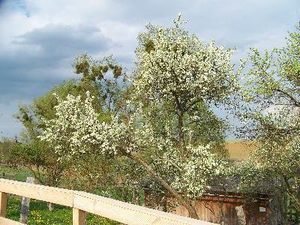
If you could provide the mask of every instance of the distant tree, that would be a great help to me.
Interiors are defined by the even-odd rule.
[[[54,118],[54,108],[57,103],[55,96],[53,96],[53,91],[59,95],[64,96],[69,92],[74,92],[76,86],[75,82],[70,81],[56,87],[48,93],[34,100],[33,104],[20,106],[18,114],[16,116],[18,120],[22,123],[25,129],[22,133],[18,144],[9,150],[7,159],[8,161],[17,165],[22,165],[26,167],[32,172],[34,176],[40,183],[53,186],[57,186],[58,185],[66,167],[66,164],[58,160],[58,155],[44,142],[37,138],[44,126],[44,124],[41,118]]]
[[[40,183],[53,186],[57,186],[60,182],[66,170],[71,168],[68,162],[59,160],[59,155],[46,143],[38,138],[45,126],[44,120],[54,119],[56,110],[54,109],[58,103],[57,97],[65,99],[67,95],[72,94],[78,96],[85,96],[86,91],[92,92],[94,97],[93,106],[97,111],[102,120],[106,120],[113,109],[116,108],[116,95],[120,93],[119,87],[117,83],[119,77],[122,77],[122,69],[110,58],[106,58],[100,61],[96,61],[86,55],[82,55],[75,60],[74,66],[75,72],[81,76],[81,80],[69,80],[55,87],[50,91],[44,95],[35,99],[31,105],[20,106],[19,111],[16,118],[24,125],[25,129],[18,144],[10,150],[8,160],[17,164],[26,166],[31,170],[35,177]],[[89,164],[82,161],[78,162],[83,168]],[[103,165],[105,165],[108,170],[108,166],[102,156]],[[101,170],[104,166],[99,167],[98,176]],[[111,73],[113,77],[108,79]],[[103,184],[105,179],[102,178]]]
[[[1,138],[0,145],[0,163],[3,164],[7,163],[8,161],[9,153],[8,153],[10,149],[15,148],[13,147],[17,144],[15,140],[8,138]]]
[[[298,26],[295,32],[290,33],[287,39],[287,46],[262,53],[253,48],[248,61],[249,70],[247,76],[248,84],[244,89],[244,99],[251,104],[244,114],[246,121],[248,120],[246,132],[249,136],[257,141],[258,147],[248,163],[248,170],[253,175],[245,174],[243,182],[250,186],[256,186],[277,193],[280,197],[282,212],[287,214],[287,210],[292,209],[300,212],[300,148],[299,144],[300,130],[300,46],[300,29]],[[254,174],[259,174],[254,180]]]

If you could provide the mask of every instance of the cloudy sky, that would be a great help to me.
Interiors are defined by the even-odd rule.
[[[250,47],[265,48],[279,47],[284,44],[287,31],[292,31],[300,19],[300,0],[177,0],[42,0],[0,0],[0,136],[15,136],[21,131],[21,125],[12,117],[17,111],[18,105],[31,103],[32,99],[43,94],[56,84],[64,80],[77,77],[72,71],[72,63],[75,57],[82,53],[87,53],[95,57],[101,57],[113,54],[118,60],[130,70],[134,61],[134,50],[137,44],[136,38],[139,32],[144,31],[144,26],[150,22],[154,24],[169,25],[180,11],[187,22],[186,27],[189,31],[196,34],[205,41],[214,40],[220,45],[237,48],[232,62],[237,62],[238,58],[245,55]]]

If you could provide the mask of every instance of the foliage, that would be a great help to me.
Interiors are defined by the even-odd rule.
[[[12,140],[7,138],[2,138],[1,142],[0,143],[0,163],[4,163],[6,162],[8,158],[7,154],[10,148],[11,150],[16,144],[16,140]]]
[[[247,178],[247,172],[244,178],[249,184],[257,181],[266,184],[267,189],[272,190],[281,196],[287,196],[286,199],[291,199],[296,209],[300,212],[300,178],[299,174],[300,162],[299,134],[300,128],[299,112],[300,108],[300,89],[299,85],[300,71],[299,67],[300,63],[300,29],[298,26],[295,32],[289,34],[286,47],[279,49],[275,49],[270,52],[260,53],[257,49],[253,49],[249,57],[250,67],[248,74],[248,85],[244,93],[245,98],[250,104],[250,108],[246,110],[245,117],[249,121],[247,132],[260,143],[257,150],[252,156],[249,163],[258,173],[263,175],[253,180]]]
[[[111,112],[115,112],[119,109],[121,104],[120,99],[123,93],[123,89],[127,86],[127,78],[121,66],[117,64],[115,60],[111,57],[107,57],[100,60],[96,60],[92,58],[87,55],[81,55],[75,59],[74,67],[75,73],[81,75],[81,79],[79,83],[79,88],[81,91],[81,95],[85,95],[83,94],[88,91],[92,94],[91,95],[97,97],[95,103],[101,104],[97,108],[103,111]],[[79,94],[70,93],[69,94],[77,95]]]

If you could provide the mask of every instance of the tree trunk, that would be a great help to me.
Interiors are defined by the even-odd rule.
[[[183,151],[184,142],[184,130],[183,132],[184,124],[183,118],[184,116],[184,111],[181,104],[179,99],[175,93],[173,95],[175,99],[176,107],[177,120],[178,137],[178,141],[179,147],[180,147],[183,152],[184,150]]]
[[[178,138],[179,146],[182,148],[184,145],[184,138],[183,125],[184,127],[183,122],[183,114],[184,113],[180,112],[178,114]]]
[[[191,201],[182,197],[179,193],[175,190],[161,177],[139,156],[138,157],[137,153],[131,153],[129,157],[144,167],[147,172],[157,181],[174,197],[175,197],[176,200],[188,210],[189,214],[189,216],[195,219],[199,219],[199,218],[195,209],[192,205]]]
[[[281,193],[277,193],[275,192],[273,196],[270,200],[270,211],[271,209],[270,224],[273,225],[284,225],[286,221],[285,221],[284,205],[284,197]]]

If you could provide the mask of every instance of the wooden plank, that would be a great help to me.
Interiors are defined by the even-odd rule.
[[[3,192],[0,192],[0,217],[5,217],[6,215],[7,210],[8,194]]]
[[[176,215],[135,205],[99,196],[82,192],[75,192],[74,201],[74,207],[80,209],[84,211],[98,215],[123,223],[131,225],[191,225],[213,225],[213,223],[206,222]]]
[[[86,225],[86,218],[87,214],[86,212],[76,208],[73,208],[73,225]]]
[[[23,225],[25,224],[16,221],[1,217],[0,218],[0,225]]]
[[[66,206],[73,207],[73,191],[65,189],[59,188],[50,187],[41,185],[25,183],[23,182],[13,181],[4,179],[0,179],[0,192],[3,192],[26,197],[34,199],[48,202],[52,202],[52,203]]]

